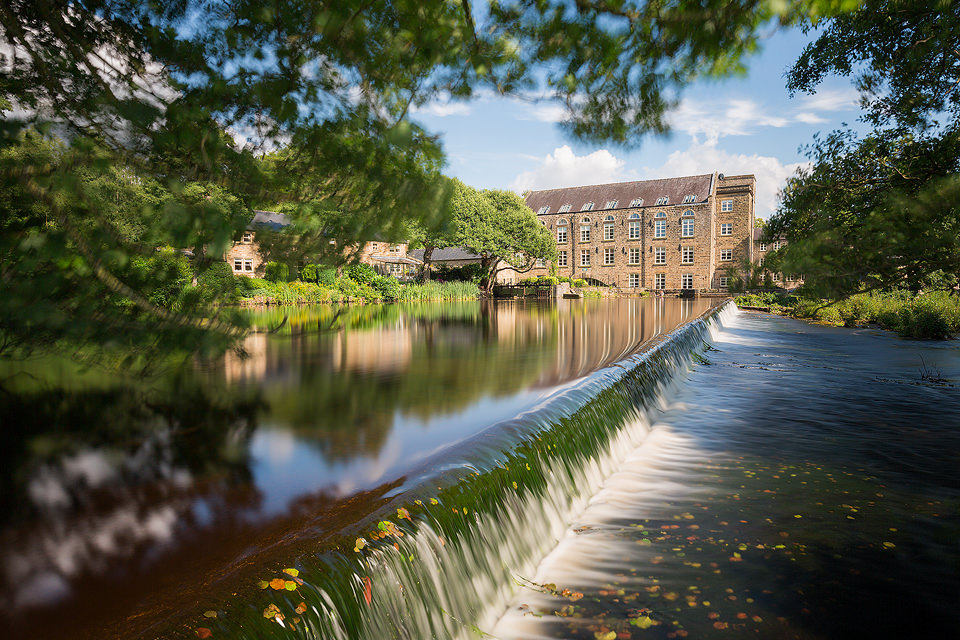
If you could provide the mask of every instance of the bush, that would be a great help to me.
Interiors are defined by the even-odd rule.
[[[221,299],[228,301],[232,300],[236,295],[236,279],[230,266],[225,262],[219,261],[213,263],[202,273],[198,277],[198,286],[200,298],[206,302]]]
[[[381,300],[388,301],[394,301],[398,299],[400,295],[400,284],[395,278],[388,276],[378,276],[372,281],[372,286],[378,293]]]
[[[283,263],[273,261],[265,264],[264,279],[271,282],[289,282],[289,266]]]
[[[307,264],[300,270],[299,279],[304,282],[317,283],[318,267],[316,264]]]
[[[334,288],[337,283],[337,274],[335,269],[331,268],[318,269],[316,274],[317,278],[317,283],[326,287]]]
[[[571,286],[578,288],[586,287],[587,283],[585,279],[579,278],[571,280]]]
[[[371,284],[378,274],[376,272],[371,266],[363,263],[359,263],[349,266],[346,270],[346,275],[356,283],[362,285],[367,285]]]

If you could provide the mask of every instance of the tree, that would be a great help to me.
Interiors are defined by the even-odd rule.
[[[533,267],[538,259],[544,260],[553,259],[556,254],[556,247],[552,237],[521,198],[513,192],[493,190],[479,192],[455,180],[451,207],[456,226],[456,244],[480,256],[482,277],[480,287],[489,293],[495,283],[497,273],[506,269],[513,269],[519,272],[528,271]]]
[[[915,290],[932,286],[954,286],[960,273],[960,71],[955,52],[960,49],[960,7],[950,1],[921,4],[892,0],[872,0],[853,13],[833,17],[821,25],[821,36],[807,47],[788,75],[789,90],[812,92],[828,74],[853,75],[865,109],[864,121],[874,129],[862,138],[849,131],[837,131],[816,140],[807,152],[813,164],[787,181],[777,213],[771,218],[766,236],[788,240],[781,257],[783,270],[805,273],[805,290],[828,297],[840,297],[865,289],[907,286]]]

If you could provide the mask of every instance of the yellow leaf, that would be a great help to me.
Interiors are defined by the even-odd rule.
[[[599,631],[594,633],[596,640],[616,640],[616,632],[611,630],[606,632]]]
[[[295,590],[297,586],[296,582],[292,581],[285,581],[284,586],[285,590],[291,591]]]
[[[297,569],[293,568],[284,568],[283,572],[293,577],[297,577],[299,575],[299,571]]]
[[[650,617],[645,615],[631,620],[630,624],[637,627],[641,629],[646,629],[653,626],[654,622]]]
[[[259,588],[262,589],[267,589],[269,586],[269,582],[265,580],[260,580],[258,583]]]
[[[217,612],[212,610],[208,610],[203,613],[204,617],[211,618],[216,618],[217,616]]]

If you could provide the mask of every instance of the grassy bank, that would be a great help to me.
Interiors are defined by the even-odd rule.
[[[463,282],[438,283],[431,282],[424,285],[402,284],[395,279],[383,276],[368,283],[359,283],[347,277],[342,277],[329,284],[296,281],[290,282],[273,282],[263,279],[242,277],[238,279],[237,291],[240,301],[255,304],[295,305],[313,303],[376,302],[442,300],[461,300],[478,298],[479,290],[475,284]]]
[[[960,334],[960,297],[941,291],[915,295],[907,291],[861,293],[839,301],[812,299],[778,293],[765,293],[737,296],[736,301],[739,306],[769,307],[771,311],[826,324],[851,327],[872,324],[897,332],[902,337],[930,339],[944,339]]]

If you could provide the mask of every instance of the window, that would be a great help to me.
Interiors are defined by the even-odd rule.
[[[543,206],[537,211],[538,215],[548,214],[550,210],[550,206]]]
[[[628,260],[629,264],[634,265],[640,264],[641,254],[641,249],[636,247],[629,249]]]
[[[689,194],[684,197],[682,203],[692,203],[696,202],[696,196],[692,194]]]
[[[729,277],[724,276],[720,276],[718,281],[720,289],[721,288],[727,288],[729,283]]]
[[[666,238],[666,220],[656,220],[654,223],[654,238]]]
[[[253,260],[251,259],[245,259],[244,262],[244,271],[247,272],[252,272],[254,271],[253,264]]]
[[[631,201],[629,207],[632,208],[642,206],[643,202],[643,198],[636,198]]]
[[[670,199],[666,196],[662,196],[658,198],[656,202],[656,206],[660,206],[667,205],[669,200]]]
[[[567,225],[566,221],[561,220],[558,224],[557,235],[557,243],[567,243]]]
[[[371,251],[378,251],[379,249],[379,243],[375,242],[374,242],[372,243],[371,244]]]
[[[759,245],[759,251],[761,251],[765,252],[767,249],[766,245],[764,242],[760,242]]]
[[[731,199],[721,200],[721,212],[733,212],[733,200]]]
[[[535,267],[538,268],[542,268],[546,267],[544,258],[537,258],[535,262]]]
[[[581,266],[590,266],[591,255],[589,249],[581,249],[581,258],[580,262]]]
[[[773,244],[773,249],[775,250],[779,250],[781,247],[781,242],[779,241],[775,241]]]
[[[729,261],[733,260],[732,249],[721,249],[719,253],[720,253],[720,261]]]
[[[630,215],[630,220],[628,224],[628,235],[629,239],[640,239],[641,235],[641,223],[639,214],[634,213]]]
[[[567,256],[567,251],[559,251],[558,254],[557,263],[558,267],[565,267],[568,265]]]
[[[403,265],[394,263],[389,265],[389,271],[391,275],[395,277],[399,277],[403,275]]]
[[[607,216],[604,223],[604,228],[603,239],[606,241],[610,241],[614,240],[614,220],[613,216]]]
[[[683,218],[681,221],[681,237],[694,237],[694,218]]]
[[[581,211],[589,211],[593,210],[595,203],[593,202],[587,202],[582,206]]]
[[[590,242],[590,234],[591,230],[589,218],[585,218],[581,221],[580,228],[580,242]]]
[[[614,200],[610,201],[607,201],[605,207],[607,209],[612,209],[616,208],[618,204],[618,200]]]
[[[615,250],[612,248],[604,248],[604,258],[603,265],[613,265],[615,258]]]
[[[665,212],[661,211],[659,211],[653,216],[656,218],[665,218],[666,216]]]
[[[662,265],[666,264],[666,249],[663,247],[655,247],[654,250],[654,264],[658,265]]]
[[[681,259],[681,264],[694,264],[694,247],[690,246],[686,246],[682,248]]]
[[[764,261],[764,257],[760,257],[757,262],[758,267],[759,266],[763,266]]]
[[[562,213],[569,212],[571,209],[572,205],[568,203],[563,205],[562,205],[558,211],[558,213]]]
[[[628,286],[631,288],[638,288],[640,285],[640,278],[639,274],[632,273],[628,275]]]
[[[242,271],[242,260],[239,258],[235,258],[233,262],[233,270],[236,271]]]
[[[654,285],[655,289],[665,289],[665,273],[656,273],[654,277]]]
[[[720,236],[732,236],[732,227],[733,227],[732,223],[722,223],[720,226]]]
[[[254,234],[250,231],[244,231],[242,234],[242,243],[249,244],[253,242]]]
[[[681,289],[693,289],[693,274],[681,274]]]

